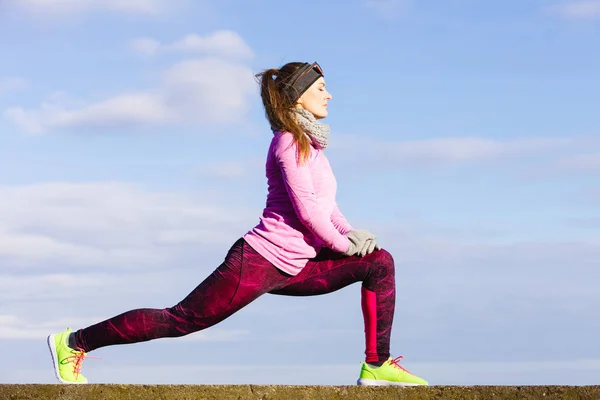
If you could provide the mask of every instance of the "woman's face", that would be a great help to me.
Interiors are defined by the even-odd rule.
[[[325,118],[328,114],[328,102],[332,97],[330,93],[326,89],[325,79],[321,77],[307,89],[297,101],[297,106],[301,107],[310,112],[314,115],[316,119],[320,119]]]

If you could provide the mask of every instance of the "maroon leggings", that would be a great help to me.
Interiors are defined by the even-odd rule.
[[[163,309],[138,309],[129,311],[76,332],[75,339],[78,348],[87,352],[104,346],[140,342],[165,337],[178,337],[208,328],[227,318],[265,293],[294,296],[320,295],[333,292],[358,281],[362,281],[361,295],[365,330],[366,362],[385,361],[390,355],[390,338],[395,306],[395,277],[394,260],[386,250],[377,250],[363,257],[353,256],[347,257],[326,249],[322,250],[316,258],[310,260],[297,276],[287,275],[265,259],[243,240],[239,239],[230,249],[223,263],[184,299],[174,307]]]

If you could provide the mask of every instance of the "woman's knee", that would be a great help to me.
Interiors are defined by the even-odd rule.
[[[376,256],[374,263],[381,269],[388,273],[394,274],[395,270],[395,262],[392,254],[388,251],[382,248],[382,249],[376,251],[372,253]]]

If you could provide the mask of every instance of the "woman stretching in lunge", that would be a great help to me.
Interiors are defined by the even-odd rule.
[[[64,383],[86,383],[87,379],[79,372],[86,353],[105,346],[141,342],[159,338],[183,336],[216,325],[265,293],[293,296],[319,295],[333,292],[358,281],[362,281],[361,300],[365,331],[366,357],[360,372],[359,385],[427,385],[426,381],[410,373],[399,365],[399,358],[390,358],[390,338],[395,306],[395,268],[392,256],[377,245],[374,235],[365,230],[355,230],[346,220],[336,205],[336,181],[324,152],[328,142],[329,127],[317,120],[327,117],[327,103],[332,98],[326,89],[322,69],[316,64],[294,62],[277,69],[269,69],[259,74],[262,100],[273,134],[266,161],[268,188],[266,206],[258,224],[233,244],[221,265],[176,306],[163,309],[138,309],[129,311],[75,332],[70,330],[50,335],[48,341],[58,379]]]

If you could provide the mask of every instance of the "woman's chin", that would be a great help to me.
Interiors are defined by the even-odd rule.
[[[325,111],[322,111],[317,114],[315,114],[315,118],[318,119],[322,119],[326,118],[328,114],[327,110],[323,110]]]

